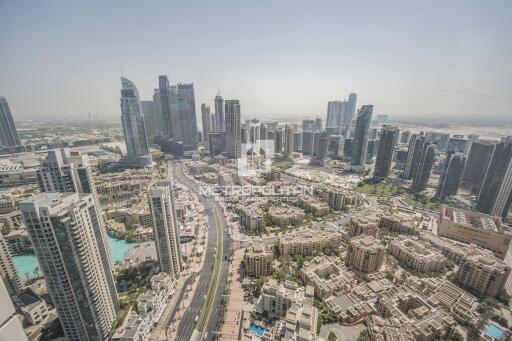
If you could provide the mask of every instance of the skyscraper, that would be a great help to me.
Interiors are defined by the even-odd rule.
[[[211,120],[210,107],[203,103],[201,106],[202,129],[202,130],[204,145],[207,151],[209,150],[208,145],[208,134],[210,133],[211,129]]]
[[[416,173],[412,183],[411,189],[415,192],[420,192],[426,189],[430,176],[432,168],[434,164],[435,158],[435,145],[428,142],[423,144],[420,159]]]
[[[346,111],[347,106],[347,102],[343,101],[329,101],[328,106],[326,120],[326,127],[337,127],[341,125],[344,119]]]
[[[415,176],[418,169],[419,164],[422,150],[425,139],[422,131],[418,134],[412,134],[410,139],[407,153],[407,157],[404,170],[404,179],[413,179]]]
[[[41,193],[19,204],[33,247],[41,268],[67,340],[109,340],[112,324],[116,317],[116,304],[113,300],[110,290],[110,283],[113,283],[113,277],[107,264],[103,262],[100,250],[104,245],[97,238],[95,225],[99,225],[98,212],[92,195],[81,193]]]
[[[3,282],[1,280],[0,283],[0,340],[11,341],[9,340],[18,341],[26,341],[28,340],[21,323],[21,320],[17,314],[11,298]]]
[[[241,117],[240,104],[238,100],[225,100],[225,132],[226,150],[228,158],[236,159],[241,157]]]
[[[373,109],[373,105],[363,105],[361,109],[359,110],[356,121],[356,127],[354,139],[352,146],[351,165],[356,168],[363,168],[366,160],[367,147],[368,143],[368,137],[371,120]]]
[[[282,128],[280,128],[275,131],[274,148],[274,153],[279,153],[279,154],[283,152],[283,143],[284,133]]]
[[[5,240],[3,236],[0,231],[0,276],[8,291],[9,295],[13,296],[19,293],[22,287],[21,282],[16,270],[12,261],[12,256],[8,244]]]
[[[156,126],[156,130],[157,136],[162,137],[163,135],[163,122],[161,100],[160,94],[160,90],[157,88],[158,89],[154,89],[153,100],[153,108]]]
[[[217,120],[217,124],[216,124],[218,131],[225,131],[226,129],[225,123],[224,108],[224,101],[222,97],[221,98],[220,93],[215,97],[214,103],[215,105],[215,113]]]
[[[172,110],[174,120],[173,125],[174,130],[173,137],[175,139],[182,142],[185,150],[194,150],[197,146],[197,127],[196,116],[195,101],[194,88],[192,83],[188,84],[179,83],[175,86],[171,86],[171,93],[174,100],[170,102],[175,106]]]
[[[153,101],[141,101],[141,107],[144,118],[145,128],[148,141],[149,142],[153,141],[156,136],[159,136],[159,132],[158,130],[159,126],[155,109],[155,105]]]
[[[401,133],[400,142],[401,143],[405,144],[408,143],[411,136],[411,132],[409,131],[404,131]]]
[[[92,194],[95,201],[95,207],[98,212],[98,224],[92,224],[96,238],[103,246],[99,248],[102,263],[108,268],[107,272],[112,272],[112,260],[110,247],[108,243],[107,234],[100,211],[101,210],[89,164],[89,160],[87,156],[76,152],[71,153],[68,149],[49,150],[47,157],[42,161],[37,173],[41,192],[72,192]],[[116,307],[118,307],[117,293],[115,288],[115,284],[111,277],[107,277],[110,293]]]
[[[172,124],[173,123],[172,118],[173,114],[171,100],[172,102],[171,88],[168,79],[166,75],[159,75],[159,91],[160,105],[162,124],[161,129],[162,137],[167,139],[175,137],[172,135],[174,130]]]
[[[156,247],[161,271],[171,274],[177,279],[182,269],[182,263],[180,247],[180,241],[179,230],[173,194],[172,181],[158,181],[148,190],[148,197],[152,218]]]
[[[344,118],[341,123],[341,124],[350,126],[351,128],[352,121],[356,111],[357,99],[357,94],[355,93],[350,93],[346,107]]]
[[[496,143],[492,141],[479,140],[472,143],[470,149],[465,167],[463,173],[461,183],[461,187],[469,190],[474,193],[478,193],[483,180]]]
[[[71,153],[67,148],[62,148],[48,151],[46,158],[41,161],[41,164],[37,172],[40,190],[43,192],[77,192],[92,193],[94,190],[93,180],[90,171],[89,158],[76,152]]]
[[[458,190],[462,174],[466,160],[465,154],[461,153],[456,153],[452,151],[448,151],[447,156],[439,182],[436,193],[436,197],[443,199],[447,197],[452,195],[456,195]]]
[[[292,155],[293,151],[293,149],[294,127],[290,124],[286,124],[284,132],[284,146],[283,155],[288,158]]]
[[[501,140],[495,147],[491,158],[482,184],[477,199],[476,210],[480,212],[495,216],[498,216],[504,219],[509,212],[512,201],[512,135]]]
[[[390,170],[393,156],[394,147],[398,138],[399,130],[397,127],[390,126],[385,124],[382,128],[380,138],[379,147],[376,159],[374,174],[374,177],[379,178],[387,178]]]
[[[126,78],[121,77],[122,86],[120,104],[122,113],[121,118],[127,151],[124,161],[128,166],[142,167],[146,167],[152,164],[146,133],[145,122],[142,110],[138,91],[134,83]]]
[[[260,126],[260,133],[259,135],[261,140],[267,140],[269,139],[268,132],[268,125],[265,123],[261,123]]]
[[[4,96],[0,96],[0,147],[9,147],[16,146],[21,144],[16,128],[10,109],[9,105]]]

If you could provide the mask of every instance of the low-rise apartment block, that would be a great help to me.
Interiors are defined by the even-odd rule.
[[[306,217],[305,212],[301,209],[296,207],[285,205],[279,206],[271,206],[267,213],[268,219],[271,224],[276,226],[283,227],[298,225],[302,223]]]
[[[318,256],[309,261],[304,262],[301,272],[303,280],[307,283],[312,283],[315,288],[315,294],[319,297],[326,298],[339,292],[347,292],[355,285],[356,281],[355,275],[348,270],[340,258],[336,256],[327,256]]]
[[[397,259],[408,267],[421,272],[440,271],[444,265],[447,259],[442,254],[442,253],[430,247],[428,247],[417,239],[400,237],[393,240],[388,247],[388,251]]]
[[[261,314],[267,313],[270,318],[278,318],[286,316],[287,311],[291,308],[293,303],[304,304],[312,304],[314,297],[314,288],[308,285],[305,289],[296,283],[291,281],[285,281],[280,283],[271,277],[262,287],[260,296],[256,304],[255,310]]]
[[[499,259],[504,259],[509,247],[512,235],[502,223],[501,219],[484,214],[446,206],[443,205],[440,212],[439,218],[438,235],[469,244],[471,243],[480,246],[493,252]]]
[[[336,228],[328,228],[320,230],[306,228],[306,229],[297,230],[279,237],[278,243],[280,255],[285,256],[293,255],[297,254],[305,256],[313,256],[329,250],[335,249],[339,247],[343,238],[341,233]]]
[[[380,219],[379,224],[379,228],[401,233],[408,234],[413,234],[418,233],[428,227],[428,222],[422,214],[413,210],[402,207],[392,206],[389,211],[383,214]]]
[[[349,245],[345,261],[346,265],[350,268],[365,273],[370,273],[378,271],[381,267],[384,259],[385,248],[378,240],[371,236],[362,235],[351,239]]]
[[[267,246],[262,242],[258,244],[254,244],[246,248],[244,256],[243,265],[244,271],[246,276],[253,277],[269,276],[272,272],[273,253],[271,248]]]
[[[330,209],[328,205],[324,202],[313,196],[307,195],[299,195],[297,198],[298,205],[305,210],[306,213],[310,213],[316,216],[322,216],[329,213]]]
[[[379,228],[379,223],[380,215],[375,211],[371,211],[360,214],[351,216],[348,225],[349,230],[348,235],[353,237],[364,234],[365,235],[369,235],[375,237],[377,236]]]

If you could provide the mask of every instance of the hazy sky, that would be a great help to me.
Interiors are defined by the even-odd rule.
[[[159,74],[167,74],[172,82],[194,82],[197,108],[203,102],[211,104],[219,88],[223,97],[240,99],[243,114],[269,117],[319,115],[324,118],[328,100],[343,99],[351,90],[359,94],[358,104],[374,104],[376,113],[413,118],[429,114],[461,116],[484,115],[512,118],[512,1],[371,1],[364,3],[357,1],[100,1],[0,1],[0,94],[8,99],[15,118],[42,116],[86,116],[88,110],[105,117],[119,116],[120,65],[124,65],[124,75],[134,81],[144,99],[151,99]]]

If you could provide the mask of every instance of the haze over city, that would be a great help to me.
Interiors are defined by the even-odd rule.
[[[373,103],[376,113],[389,115],[392,119],[507,120],[512,102],[512,67],[509,59],[512,54],[512,2],[506,1],[363,2],[305,2],[301,1],[257,2],[216,1],[212,2],[144,2],[128,1],[56,2],[0,1],[0,93],[8,99],[16,119],[49,117],[60,118],[86,118],[89,110],[98,118],[115,118],[119,116],[118,83],[121,72],[136,83],[143,99],[150,99],[158,83],[158,75],[167,74],[172,82],[194,82],[197,103],[210,103],[219,90],[226,98],[240,98],[243,115],[285,119],[325,115],[327,101],[343,98],[351,91],[357,91],[361,103]]]

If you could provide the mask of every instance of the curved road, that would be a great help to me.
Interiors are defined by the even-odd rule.
[[[198,196],[208,216],[208,241],[205,253],[205,260],[191,304],[186,310],[178,327],[176,340],[191,340],[193,336],[201,336],[203,340],[215,340],[222,308],[223,295],[227,285],[228,275],[228,260],[232,254],[232,245],[231,238],[227,232],[227,223],[221,207],[213,197],[206,197]],[[181,183],[198,194],[199,185],[186,177],[183,172],[182,165],[171,163],[174,177]],[[199,332],[193,333],[197,328]],[[196,323],[196,316],[199,321]]]

